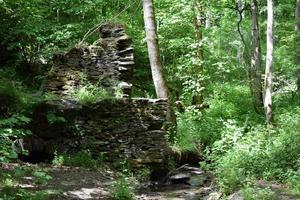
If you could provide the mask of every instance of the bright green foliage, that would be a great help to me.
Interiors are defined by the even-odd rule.
[[[132,181],[129,177],[124,176],[116,180],[113,184],[111,189],[112,199],[115,200],[133,200],[134,198],[134,189]]]
[[[149,168],[145,167],[140,169],[134,174],[134,175],[137,180],[138,181],[142,183],[149,181],[151,173],[151,170]]]
[[[241,43],[237,30],[237,14],[234,1],[202,1],[204,12],[210,11],[210,27],[202,29],[204,37],[201,46],[204,51],[204,75],[195,74],[193,70],[194,58],[193,40],[194,42],[193,25],[192,1],[174,1],[162,0],[157,2],[158,23],[162,52],[169,82],[173,96],[177,100],[182,100],[186,106],[184,113],[178,113],[177,123],[178,129],[175,145],[176,149],[196,151],[205,157],[211,163],[209,167],[218,173],[217,179],[220,186],[225,192],[231,192],[243,187],[253,178],[263,178],[275,181],[285,181],[289,175],[287,171],[297,171],[297,160],[299,153],[297,136],[300,118],[298,113],[299,103],[296,99],[292,100],[292,96],[296,89],[295,84],[295,77],[298,66],[296,61],[299,57],[297,35],[294,30],[294,16],[295,2],[287,1],[276,2],[276,24],[275,70],[274,87],[276,128],[270,131],[265,128],[263,117],[254,113],[248,81],[246,59],[246,51],[250,49],[251,33],[251,16],[249,10],[245,11],[241,27],[247,46]],[[262,67],[264,67],[265,41],[265,2],[259,1],[260,23],[262,54]],[[204,92],[205,102],[209,103],[209,108],[199,111],[190,106],[191,96],[197,92]],[[242,52],[242,62],[238,62],[237,56],[239,47]],[[291,157],[295,158],[295,162],[289,161]],[[199,79],[204,85],[198,84]]]
[[[94,103],[99,100],[104,99],[112,98],[112,96],[104,89],[98,86],[92,84],[88,84],[77,89],[72,95],[75,98],[80,102],[83,104],[88,105]]]
[[[209,134],[199,134],[200,130],[201,132],[201,127],[200,120],[202,116],[203,115],[192,108],[181,114],[178,114],[178,118],[177,125],[178,126],[176,139],[175,142],[175,147],[180,149],[181,150],[189,150],[193,151],[197,150],[197,145],[201,144],[208,141],[209,140],[208,135]]]
[[[19,183],[23,177],[31,177],[32,179],[32,183],[36,186],[38,186],[42,184],[45,184],[51,180],[53,178],[44,170],[33,170],[28,168],[22,167],[17,167],[12,170],[7,172],[0,170],[0,199],[7,200],[40,200],[47,199],[47,197],[51,194],[58,194],[59,192],[60,191],[48,190],[42,190],[35,192],[30,192],[23,189],[18,186]]]
[[[31,63],[40,58],[40,57],[49,58],[53,52],[73,45],[81,39],[86,31],[96,24],[112,18],[115,14],[119,12],[126,3],[120,1],[119,5],[117,5],[113,2],[108,2],[101,0],[91,1],[87,0],[83,1],[64,1],[60,0],[51,2],[51,3],[40,0],[27,1],[21,0],[7,0],[2,3],[0,8],[1,22],[3,26],[2,36],[5,42],[11,50],[20,50],[18,56],[23,57],[24,61]]]
[[[277,199],[275,192],[274,192],[269,189],[264,189],[256,188],[246,187],[241,191],[243,196],[245,200],[272,200]]]
[[[99,83],[95,84],[89,82],[84,74],[81,77],[81,86],[77,88],[72,92],[71,97],[75,98],[76,99],[81,103],[85,105],[88,105],[96,102],[102,99],[106,99],[114,97],[110,93],[104,89]],[[116,97],[118,97],[121,95],[122,95],[120,91],[116,89]]]
[[[2,194],[0,194],[0,200],[46,200],[50,194],[53,194],[58,193],[57,191],[45,190],[40,191],[36,192],[29,192],[24,189],[14,188],[10,188],[8,187],[4,189],[4,193]]]
[[[31,134],[31,132],[25,128],[21,128],[25,126],[30,122],[30,118],[20,115],[14,115],[12,117],[0,120],[0,162],[8,162],[13,159],[15,159],[18,157],[17,152],[21,153],[25,153],[25,149],[22,149],[22,142],[20,139]]]
[[[47,172],[40,170],[36,170],[38,171],[34,171],[32,174],[34,177],[34,183],[37,184],[45,184],[51,180],[52,178],[51,176],[46,173]]]
[[[93,158],[90,151],[88,150],[84,150],[74,154],[66,154],[58,155],[56,154],[52,162],[55,165],[60,165],[73,166],[89,168],[96,168],[101,166],[104,160],[104,156],[103,154],[99,154],[99,157],[96,159]]]
[[[214,98],[209,99],[208,101],[210,108],[201,112],[194,109],[193,106],[188,107],[185,112],[178,115],[178,124],[177,141],[176,146],[184,150],[197,150],[198,145],[210,146],[217,140],[221,138],[214,146],[221,145],[220,150],[224,152],[229,149],[222,143],[228,143],[231,148],[231,143],[235,142],[226,140],[237,140],[237,138],[242,137],[245,131],[247,131],[248,127],[257,124],[262,117],[254,113],[252,106],[250,93],[248,87],[232,84],[226,84],[224,85],[219,85],[214,91]]]
[[[147,168],[138,169],[134,174],[129,162],[126,160],[115,160],[113,164],[114,168],[119,170],[120,172],[121,170],[121,175],[114,181],[113,182],[110,188],[110,192],[113,200],[131,200],[135,199],[134,193],[137,188],[139,183],[149,180],[151,171]]]
[[[300,171],[299,169],[296,171],[291,171],[288,175],[287,183],[290,189],[291,188],[296,194],[300,195]]]
[[[288,112],[285,110],[278,114],[278,123],[280,127],[271,130],[267,130],[264,128],[259,126],[246,133],[243,138],[238,134],[231,137],[231,141],[236,138],[235,144],[231,143],[225,138],[223,143],[216,142],[212,149],[212,154],[209,154],[217,160],[217,168],[218,180],[222,189],[226,192],[230,192],[235,190],[245,184],[249,178],[264,178],[265,180],[278,181],[286,181],[291,175],[296,173],[299,169],[300,150],[299,145],[300,139],[299,135],[300,131],[300,112],[299,108],[294,108],[293,112]],[[233,147],[229,148],[228,149],[228,144]]]

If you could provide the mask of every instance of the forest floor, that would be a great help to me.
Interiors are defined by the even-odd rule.
[[[15,164],[2,165],[2,170],[14,171],[14,173],[19,173],[19,179],[17,187],[29,192],[42,192],[49,196],[45,199],[54,200],[87,200],[91,199],[106,200],[111,200],[111,187],[113,183],[120,175],[120,173],[106,166],[96,170],[77,167],[55,166],[48,164],[39,164],[15,163]],[[217,192],[212,183],[212,176],[194,168],[188,166],[187,170],[180,172],[176,175],[189,174],[189,180],[186,182],[179,179],[179,183],[171,183],[163,185],[153,184],[141,184],[135,195],[135,200],[217,200],[221,199],[221,193]],[[285,187],[282,185],[270,184],[262,181],[258,184],[263,188],[269,188],[276,193],[276,199],[281,200],[295,200],[300,199],[286,192]],[[243,200],[239,191],[229,197],[230,200]],[[16,169],[30,169],[31,173],[18,172]],[[32,172],[44,172],[47,174],[40,173],[40,177],[37,173]],[[50,178],[47,178],[48,174]],[[0,187],[0,193],[2,188]]]
[[[58,200],[63,199],[101,199],[109,199],[110,196],[109,189],[113,182],[117,176],[117,172],[105,167],[95,170],[77,167],[55,166],[47,164],[24,164],[12,164],[4,166],[8,170],[15,168],[29,169],[33,171],[46,172],[46,174],[50,176],[48,179],[44,177],[39,177],[40,181],[35,181],[37,180],[33,173],[29,173],[22,175],[19,179],[18,187],[23,189],[27,191],[37,192],[42,191],[49,194],[48,199]]]
[[[107,166],[104,166],[96,170],[77,167],[55,166],[48,164],[13,163],[15,164],[7,164],[2,166],[2,169],[5,170],[20,174],[17,187],[30,192],[43,192],[49,195],[47,199],[56,200],[83,200],[92,199],[107,200],[111,199],[110,191],[114,181],[120,176],[120,173]],[[212,189],[209,185],[208,177],[194,167],[189,170],[194,172],[190,179],[189,183],[183,181],[176,184],[171,184],[171,183],[163,185],[145,183],[139,185],[141,186],[137,191],[135,197],[136,200],[188,200],[199,199],[209,194]],[[46,172],[37,179],[34,172]],[[26,170],[24,169],[30,169],[30,174],[29,171],[20,173],[18,169]],[[50,178],[46,179],[46,173]]]

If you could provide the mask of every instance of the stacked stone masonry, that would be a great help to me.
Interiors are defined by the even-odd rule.
[[[125,99],[105,100],[101,100],[90,106],[86,106],[71,100],[57,100],[49,101],[39,106],[34,113],[32,128],[33,136],[26,141],[27,148],[32,152],[39,152],[47,154],[62,153],[74,153],[84,149],[89,149],[96,158],[102,153],[107,161],[113,161],[121,159],[126,159],[136,166],[153,165],[157,165],[164,164],[171,153],[166,143],[165,132],[163,129],[167,111],[167,102],[163,100],[135,99]],[[58,119],[66,119],[49,122],[49,116],[50,114]]]
[[[52,69],[47,78],[45,84],[45,91],[60,95],[70,95],[75,90],[87,81],[95,85],[102,87],[113,94],[117,87],[123,90],[124,97],[130,96],[132,84],[132,71],[134,63],[133,51],[131,38],[125,33],[123,28],[119,25],[105,24],[99,28],[99,39],[91,45],[83,44],[78,45],[66,53],[55,54],[53,57],[53,64]]]
[[[162,128],[166,120],[168,106],[166,100],[136,99],[131,99],[132,69],[134,64],[133,57],[132,41],[125,33],[122,27],[118,25],[107,24],[99,27],[100,38],[92,45],[80,45],[64,54],[56,54],[53,58],[53,67],[45,82],[45,91],[55,93],[59,98],[55,100],[44,102],[35,109],[31,126],[32,136],[25,140],[25,146],[32,153],[49,154],[75,153],[81,150],[89,150],[96,157],[103,153],[105,159],[112,162],[121,159],[125,159],[129,161],[136,167],[147,165],[164,167],[171,152],[166,142],[166,131]],[[90,105],[84,105],[73,99],[71,93],[83,84],[82,76],[89,82],[104,88],[113,94],[116,87],[121,87],[125,98],[117,99],[102,99]]]

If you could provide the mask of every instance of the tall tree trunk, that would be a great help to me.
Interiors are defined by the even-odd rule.
[[[148,49],[149,58],[151,67],[152,75],[156,92],[158,98],[168,98],[168,90],[163,74],[163,68],[160,56],[159,46],[157,33],[156,29],[155,18],[153,3],[153,0],[142,0],[143,4],[144,20],[146,36]]]
[[[201,78],[201,77],[203,74],[203,63],[202,65],[203,59],[203,50],[201,44],[203,38],[202,29],[202,20],[201,22],[202,9],[201,0],[194,0],[194,6],[195,18],[194,22],[195,34],[195,54],[196,60],[194,65],[194,69],[195,75]],[[203,96],[201,91],[200,94],[198,93],[193,96],[192,103],[194,105],[199,105],[203,104]],[[202,82],[201,80],[197,80],[200,82],[200,87],[202,87]]]
[[[257,113],[262,113],[263,109],[263,96],[261,78],[261,56],[260,37],[259,32],[258,11],[258,7],[257,0],[253,0],[251,5],[252,19],[252,31],[251,52],[251,60],[249,72],[250,82],[250,88],[252,95],[254,108]]]
[[[264,90],[264,110],[265,108],[266,121],[268,125],[272,125],[273,121],[272,100],[272,74],[274,59],[273,61],[274,47],[274,0],[268,0],[267,3],[268,14],[267,25],[267,44],[266,65],[265,71]]]
[[[300,0],[297,0],[296,6],[295,17],[296,22],[295,27],[296,32],[297,31],[300,31]]]

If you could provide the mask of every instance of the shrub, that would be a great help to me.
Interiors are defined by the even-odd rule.
[[[215,141],[212,145],[211,147],[206,149],[206,154],[208,158],[212,161],[218,160],[221,157],[229,150],[236,145],[239,141],[244,135],[244,127],[240,127],[238,126],[236,121],[234,120],[228,120],[223,122],[224,127],[223,128],[222,127],[220,140]]]
[[[69,155],[71,154],[66,154],[58,155],[56,154],[52,162],[53,164],[58,165],[62,165],[73,166],[89,168],[96,168],[101,166],[103,162],[104,159],[103,154],[100,154],[98,158],[97,159],[93,159],[90,151],[88,150],[82,150],[75,154]]]
[[[291,177],[291,174],[299,169],[300,151],[299,142],[300,144],[300,109],[296,108],[291,112],[280,113],[278,117],[278,126],[272,130],[268,130],[260,126],[258,126],[249,132],[229,149],[226,153],[216,158],[217,162],[216,169],[218,182],[224,192],[229,193],[243,186],[249,178],[262,178],[267,180],[283,182]],[[296,180],[298,176],[293,175],[291,181]],[[221,149],[220,145],[216,150]]]
[[[201,147],[209,147],[214,144],[215,141],[222,140],[217,143],[222,143],[223,148],[226,142],[230,142],[225,149],[221,150],[224,152],[233,146],[232,142],[243,136],[244,132],[252,126],[258,125],[262,118],[261,116],[254,113],[250,92],[248,86],[242,85],[224,84],[214,88],[214,94],[213,98],[205,100],[209,103],[209,109],[198,111],[192,106],[187,107],[184,113],[179,113],[177,119],[177,126],[178,124],[175,148],[182,150],[202,151]]]
[[[15,159],[18,157],[17,153],[26,153],[24,148],[23,150],[22,138],[31,134],[30,130],[26,130],[26,126],[30,121],[31,119],[23,115],[18,115],[16,114],[9,118],[4,119],[0,119],[0,162],[8,162],[13,159]]]
[[[111,190],[112,198],[114,200],[133,200],[134,198],[134,184],[130,178],[125,176],[123,176],[115,181],[112,186]]]
[[[44,184],[48,183],[48,180],[49,182],[52,178],[51,176],[47,174],[47,172],[40,170],[36,170],[38,171],[34,171],[32,174],[34,177],[34,183],[37,184]]]
[[[20,181],[23,177],[30,177],[34,178],[32,179],[34,184],[45,184],[53,178],[43,169],[32,170],[31,168],[25,167],[16,167],[9,171],[0,169],[0,199],[7,200],[28,200],[26,199],[34,200],[38,200],[49,199],[49,196],[52,195],[58,194],[60,192],[57,190],[44,190],[36,191],[36,192],[23,189],[19,187]]]
[[[186,112],[179,114],[177,120],[177,133],[174,146],[178,148],[180,150],[197,151],[197,144],[199,144],[207,142],[207,138],[208,134],[202,134],[201,129],[201,125],[202,113],[190,107],[191,108],[187,108]]]
[[[295,192],[299,194],[300,194],[300,169],[296,170],[298,171],[290,171],[286,182],[289,187]]]
[[[94,103],[99,100],[104,99],[111,98],[112,96],[104,89],[96,85],[90,84],[90,83],[86,85],[79,88],[73,92],[72,96],[78,100],[83,104],[88,105]]]
[[[267,188],[264,189],[258,188],[247,187],[243,189],[242,190],[241,192],[245,200],[272,200],[276,199],[276,196],[274,192]]]
[[[151,170],[149,168],[145,167],[141,169],[140,169],[135,173],[135,177],[137,180],[137,181],[141,182],[145,182],[149,181],[151,173]]]
[[[22,99],[20,91],[19,91],[13,83],[5,81],[1,81],[0,84],[0,109],[1,115],[7,116],[10,113],[20,109],[20,108],[22,104]]]

